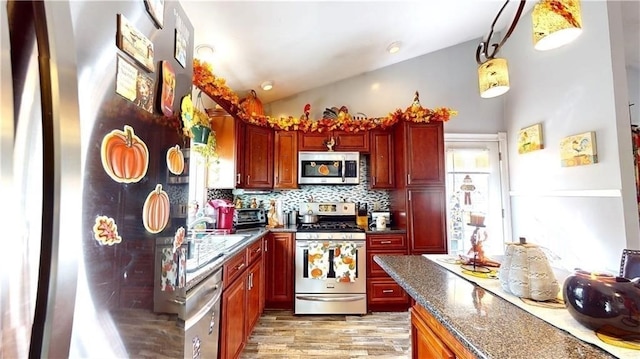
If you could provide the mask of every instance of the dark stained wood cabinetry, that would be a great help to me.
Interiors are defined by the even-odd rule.
[[[261,303],[264,301],[263,240],[259,239],[244,250],[234,256],[223,265],[223,274],[224,290],[222,296],[222,314],[220,344],[220,358],[237,358],[243,349],[247,339],[251,333],[261,314],[264,307]]]
[[[293,310],[294,297],[294,237],[293,233],[272,233],[267,234],[267,242],[265,248],[265,307],[271,309],[284,309]]]
[[[370,133],[370,166],[369,170],[370,176],[370,189],[391,189],[395,188],[395,182],[394,175],[395,175],[393,139],[391,130],[372,130]]]
[[[297,131],[277,131],[275,134],[274,157],[275,162],[274,177],[274,189],[294,189],[298,188],[297,177],[297,159],[298,137]]]
[[[326,142],[333,138],[335,142],[333,149],[336,151],[352,151],[368,153],[369,151],[369,136],[368,131],[350,132],[336,130],[328,132],[311,132],[305,133],[299,130],[298,146],[298,150],[303,151],[327,151]]]
[[[250,189],[269,189],[273,188],[274,154],[274,133],[272,129],[255,125],[246,125],[244,147],[244,159],[242,168],[244,168],[243,188]]]
[[[412,307],[411,314],[411,337],[412,359],[432,358],[435,359],[475,358],[475,356],[470,352],[430,314],[421,306],[417,304]]]
[[[395,173],[396,189],[391,192],[391,203],[390,207],[395,225],[401,228],[406,228],[410,254],[424,254],[447,253],[446,224],[446,198],[444,174],[444,135],[442,122],[420,123],[405,122],[395,126],[393,133],[395,156]]]
[[[379,234],[367,233],[367,305],[368,311],[374,312],[387,311],[405,311],[409,306],[409,295],[372,259],[376,255],[404,255],[408,254],[406,236],[402,233],[381,233]]]

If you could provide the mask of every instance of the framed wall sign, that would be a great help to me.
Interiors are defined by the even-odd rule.
[[[117,18],[117,33],[116,42],[118,47],[123,51],[129,55],[148,71],[155,72],[154,57],[154,48],[153,43],[128,21],[124,15],[118,13]]]
[[[145,6],[147,11],[150,15],[154,22],[159,29],[163,28],[164,18],[164,0],[144,0]]]
[[[541,124],[536,124],[531,126],[521,129],[518,134],[518,153],[521,154],[537,150],[543,149],[542,127]]]
[[[561,140],[560,145],[561,163],[562,167],[569,167],[585,165],[590,165],[598,162],[596,144],[595,132],[592,131],[566,137]]]

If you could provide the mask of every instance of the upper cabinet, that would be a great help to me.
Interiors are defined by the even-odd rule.
[[[274,161],[274,189],[294,189],[298,188],[297,177],[297,151],[298,135],[296,131],[276,131],[275,136]]]
[[[368,153],[370,149],[369,146],[369,135],[368,131],[350,132],[335,130],[334,131],[324,132],[311,132],[305,133],[301,131],[298,135],[298,151],[327,151],[328,149],[327,145],[333,138],[333,151],[354,151]]]
[[[391,131],[377,129],[370,131],[370,147],[371,151],[370,158],[370,189],[391,189],[395,188],[394,172],[394,162],[395,160],[393,144],[393,137]]]
[[[242,144],[244,152],[244,165],[237,168],[244,168],[239,177],[242,184],[241,188],[250,189],[269,189],[273,188],[274,180],[274,131],[268,127],[264,127],[248,124],[245,129],[244,143]]]
[[[398,126],[404,126],[404,136],[400,137],[404,144],[400,146],[405,150],[404,158],[405,164],[406,186],[411,187],[429,185],[445,185],[444,161],[443,122],[420,123],[406,122]]]

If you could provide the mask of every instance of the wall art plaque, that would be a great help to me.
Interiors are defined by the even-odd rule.
[[[595,132],[592,131],[566,137],[560,141],[560,145],[561,163],[562,167],[569,167],[585,165],[590,165],[598,162],[596,144]]]
[[[154,47],[153,43],[128,21],[124,15],[118,13],[117,18],[117,29],[116,44],[120,49],[129,55],[148,71],[155,72],[154,57]]]

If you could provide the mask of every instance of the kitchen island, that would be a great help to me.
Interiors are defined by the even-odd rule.
[[[423,256],[415,255],[404,256],[381,255],[373,257],[375,261],[416,301],[412,314],[424,314],[452,340],[444,339],[444,343],[429,342],[429,346],[442,346],[437,349],[442,353],[450,353],[446,345],[457,347],[470,357],[489,358],[611,358],[615,357],[600,349],[580,340],[568,333],[551,325],[494,294],[451,272]],[[416,346],[416,331],[414,326],[412,342],[414,351],[424,348]]]

